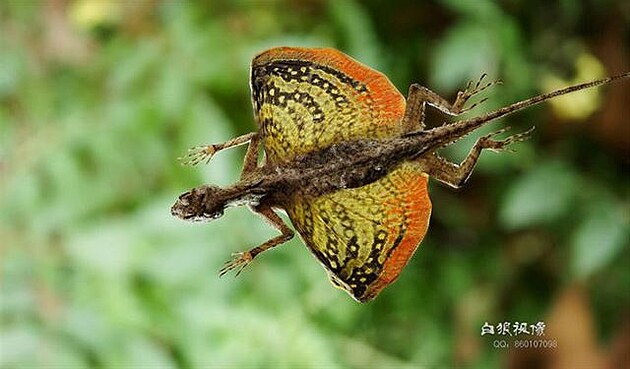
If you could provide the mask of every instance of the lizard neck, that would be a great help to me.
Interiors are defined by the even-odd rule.
[[[260,186],[262,179],[257,178],[255,179],[248,179],[242,180],[231,186],[224,189],[224,198],[226,207],[233,207],[245,205],[250,206],[256,206],[260,203],[261,199],[267,195],[267,191]]]

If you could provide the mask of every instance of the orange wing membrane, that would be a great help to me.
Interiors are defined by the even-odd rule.
[[[386,138],[401,134],[401,122],[405,109],[405,99],[384,75],[333,49],[311,49],[283,47],[269,50],[255,57],[252,63],[250,79],[254,109],[268,159],[273,163],[283,163],[298,155],[325,148],[335,143],[360,138]]]
[[[298,195],[293,199],[293,204],[287,208],[290,219],[308,247],[326,269],[333,284],[345,290],[355,299],[361,302],[366,302],[376,297],[380,291],[396,279],[421,242],[427,230],[431,211],[431,204],[427,191],[428,178],[416,163],[403,163],[398,168],[379,180],[363,187],[350,189],[344,189],[314,198],[308,198]]]

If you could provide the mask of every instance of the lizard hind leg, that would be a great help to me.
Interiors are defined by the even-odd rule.
[[[432,106],[445,114],[452,116],[457,116],[466,112],[474,108],[488,99],[484,98],[468,107],[464,109],[464,106],[469,99],[496,84],[500,84],[503,82],[498,80],[482,84],[486,76],[485,72],[474,85],[472,81],[469,81],[465,89],[458,91],[456,99],[452,104],[431,90],[418,84],[412,84],[409,89],[405,114],[402,121],[403,131],[405,133],[422,131],[425,127],[425,107],[427,104]]]
[[[417,160],[421,163],[425,172],[437,180],[454,188],[460,188],[468,179],[472,173],[481,153],[483,149],[485,149],[497,152],[504,151],[513,151],[508,146],[528,139],[534,128],[534,126],[526,131],[500,140],[494,137],[506,131],[510,128],[505,128],[486,135],[479,138],[465,159],[459,164],[453,163],[441,157],[435,151],[426,156],[421,157]]]

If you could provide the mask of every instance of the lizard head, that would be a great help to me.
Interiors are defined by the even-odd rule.
[[[228,204],[228,192],[218,186],[208,185],[202,185],[182,194],[171,208],[172,215],[181,219],[194,222],[208,222],[220,218],[223,214],[225,209]]]

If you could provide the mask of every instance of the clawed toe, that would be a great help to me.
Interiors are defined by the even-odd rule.
[[[219,277],[221,277],[232,270],[236,270],[235,277],[237,277],[242,271],[251,261],[253,258],[250,252],[246,251],[247,252],[238,252],[233,254],[234,258],[231,260],[226,262],[219,272]]]
[[[510,129],[510,127],[507,127],[500,130],[491,133],[484,136],[480,138],[480,143],[483,148],[493,151],[497,152],[502,151],[515,151],[507,147],[510,145],[516,143],[521,142],[529,138],[535,127],[532,127],[526,131],[521,133],[510,136],[502,140],[496,140],[492,138],[503,133]]]
[[[464,109],[463,105],[472,97],[476,95],[490,87],[494,85],[502,84],[502,80],[497,80],[493,81],[483,84],[483,80],[488,76],[485,72],[474,85],[472,81],[468,82],[465,89],[463,91],[459,90],[456,101],[453,105],[457,110],[458,108],[460,115],[471,110],[481,104],[488,100],[484,98],[468,107]]]
[[[214,145],[206,145],[202,146],[198,146],[191,148],[187,151],[186,155],[179,157],[178,159],[182,165],[195,166],[203,162],[206,164],[208,163],[216,152]]]

